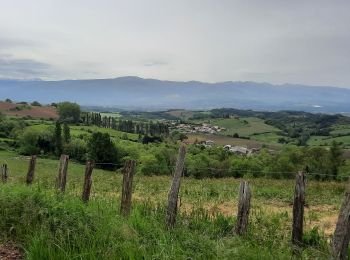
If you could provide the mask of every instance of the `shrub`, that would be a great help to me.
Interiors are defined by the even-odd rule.
[[[90,138],[87,146],[88,150],[89,159],[93,160],[97,163],[112,163],[109,165],[101,165],[101,168],[110,169],[114,169],[117,167],[115,166],[120,166],[119,155],[116,147],[112,141],[109,134],[108,133],[94,132]],[[112,164],[116,164],[117,165],[112,165]]]
[[[64,147],[64,153],[70,156],[70,158],[75,159],[78,161],[82,162],[86,161],[87,157],[87,144],[84,140],[80,139],[72,139],[70,142],[65,144]]]

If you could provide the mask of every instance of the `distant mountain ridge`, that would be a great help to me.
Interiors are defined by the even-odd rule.
[[[8,98],[19,101],[37,101],[45,103],[57,102],[66,100],[73,101],[86,106],[106,106],[124,109],[156,110],[180,108],[189,109],[209,109],[226,107],[244,109],[267,110],[273,111],[280,110],[300,110],[312,112],[350,112],[350,89],[331,87],[322,87],[291,84],[277,85],[266,83],[244,82],[235,81],[212,83],[193,81],[182,82],[147,79],[131,76],[109,79],[69,80],[53,81],[31,80],[0,80],[0,99]]]

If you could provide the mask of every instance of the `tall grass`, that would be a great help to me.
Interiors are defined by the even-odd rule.
[[[132,212],[128,219],[118,214],[119,202],[109,200],[94,200],[85,205],[76,196],[57,194],[53,191],[37,186],[29,187],[17,184],[15,185],[2,185],[0,192],[0,240],[5,241],[13,241],[22,246],[25,251],[27,259],[139,259],[260,259],[285,259],[291,257],[290,242],[290,231],[287,225],[289,218],[288,214],[268,214],[259,210],[253,211],[248,233],[245,237],[237,237],[232,232],[235,222],[235,218],[217,214],[213,216],[204,209],[199,207],[186,214],[180,213],[175,229],[170,231],[165,228],[165,210],[163,204],[134,203]],[[313,240],[312,245],[306,248],[302,253],[307,257],[328,257],[328,250],[321,237]]]

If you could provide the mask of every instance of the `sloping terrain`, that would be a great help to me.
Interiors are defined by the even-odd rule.
[[[28,116],[35,118],[47,118],[45,119],[54,118],[54,119],[58,118],[58,113],[56,108],[51,106],[33,106],[25,104],[12,103],[6,102],[0,102],[0,112],[6,115],[23,117]]]

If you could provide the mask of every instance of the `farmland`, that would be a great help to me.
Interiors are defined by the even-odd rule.
[[[147,177],[140,175],[135,175],[133,194],[133,212],[127,220],[118,214],[121,189],[121,174],[97,169],[93,173],[93,184],[90,203],[86,206],[79,200],[83,182],[84,166],[73,162],[69,164],[67,188],[65,194],[57,194],[54,188],[55,178],[57,173],[58,161],[50,159],[38,159],[35,181],[31,187],[25,187],[24,182],[29,160],[12,152],[0,151],[0,159],[9,163],[10,177],[7,184],[1,184],[0,199],[1,211],[8,213],[0,219],[1,239],[10,239],[26,251],[27,259],[70,259],[89,254],[89,259],[137,258],[142,256],[146,258],[166,258],[170,259],[187,258],[235,258],[243,256],[252,259],[285,259],[291,256],[290,240],[291,224],[291,202],[293,197],[294,181],[287,180],[250,179],[253,191],[252,210],[248,236],[242,238],[235,236],[232,232],[235,220],[239,179],[208,179],[198,180],[190,178],[183,178],[180,193],[179,217],[175,229],[170,232],[166,230],[164,223],[164,209],[171,178],[162,176]],[[309,181],[307,185],[307,205],[305,219],[305,233],[314,236],[312,241],[304,240],[311,245],[304,247],[303,257],[327,259],[329,255],[327,241],[333,232],[345,184],[337,182],[323,182]]]
[[[330,256],[329,243],[332,237],[349,175],[350,163],[343,155],[342,144],[329,142],[327,149],[317,143],[307,146],[298,146],[294,143],[282,143],[276,138],[281,138],[281,129],[254,115],[212,117],[211,112],[200,112],[201,118],[196,118],[196,113],[178,112],[162,117],[164,112],[150,113],[146,112],[92,113],[84,111],[84,118],[74,122],[72,114],[61,120],[7,116],[0,117],[0,125],[3,130],[0,142],[0,164],[7,164],[9,175],[7,182],[0,184],[0,212],[7,212],[0,217],[0,252],[14,245],[28,259],[123,259],[188,259],[235,259],[243,256],[249,259],[284,259],[292,257],[291,230],[295,173],[308,168],[304,225],[304,233],[300,250],[300,257],[326,259]],[[186,156],[182,173],[177,221],[174,229],[168,231],[165,222],[168,193],[175,167],[178,147],[188,142]],[[247,234],[239,236],[233,231],[237,222],[238,194],[239,186],[242,178],[250,183],[252,191],[251,211]],[[122,188],[122,171],[124,163],[134,159],[136,166],[133,187],[131,216],[125,217],[119,213]],[[215,124],[225,129],[215,134],[189,133],[185,139],[175,129],[168,131],[167,124],[177,125],[180,121],[184,124]],[[58,159],[61,154],[69,154],[68,182],[64,193],[59,193],[55,187],[59,167]],[[88,159],[95,161],[90,201],[86,204],[81,201],[85,163]],[[227,144],[261,149],[251,155],[237,155],[223,148]],[[29,159],[32,154],[38,155],[33,185],[25,185]],[[348,129],[347,124],[333,124],[328,138],[346,138]],[[199,144],[209,139],[215,144],[209,147]],[[312,135],[308,142],[316,142],[317,135]],[[171,119],[177,114],[188,119]]]
[[[5,102],[1,102],[0,100],[0,112],[10,116],[27,117],[41,118],[50,119],[48,118],[56,119],[58,118],[58,114],[56,108],[51,106],[34,106],[26,104],[20,104]]]

